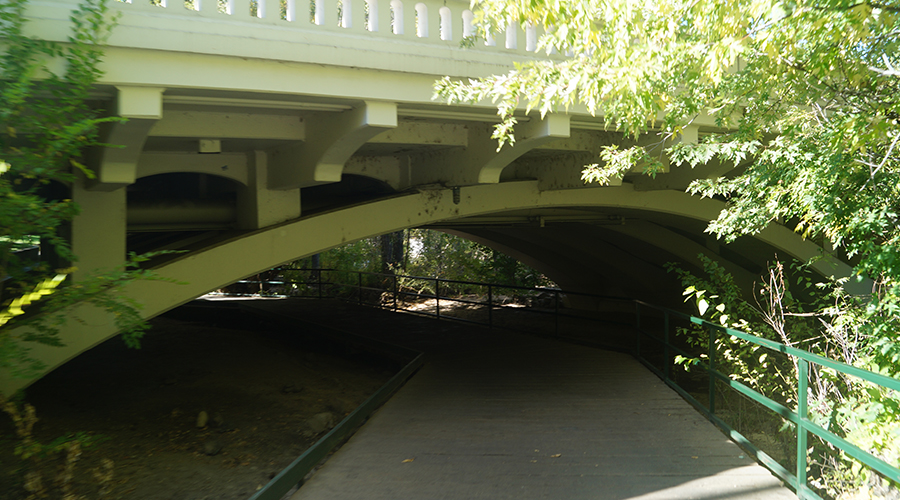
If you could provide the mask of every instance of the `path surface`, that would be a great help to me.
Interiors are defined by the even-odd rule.
[[[283,301],[266,303],[265,307],[317,322],[330,318],[330,325],[346,329],[351,324],[364,325],[370,335],[424,351],[427,355],[425,366],[293,496],[292,500],[342,499],[684,499],[733,500],[744,499],[792,499],[796,497],[658,379],[628,355],[527,336],[331,303],[327,305]]]

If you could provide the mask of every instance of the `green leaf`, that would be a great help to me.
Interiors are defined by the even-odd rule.
[[[697,304],[699,311],[700,316],[703,316],[707,310],[709,306],[708,302],[705,299],[702,298],[698,299]]]

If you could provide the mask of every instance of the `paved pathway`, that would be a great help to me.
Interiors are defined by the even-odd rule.
[[[334,323],[366,325],[369,334],[427,352],[426,365],[345,444],[294,496],[291,500],[416,499],[705,499],[712,500],[797,498],[664,384],[628,355],[480,328],[340,305],[301,307],[285,302],[276,307],[312,320],[330,317]]]

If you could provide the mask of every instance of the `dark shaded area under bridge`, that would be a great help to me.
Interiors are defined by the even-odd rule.
[[[344,499],[643,499],[684,499],[733,500],[797,498],[667,386],[629,355],[554,340],[328,301],[289,299],[248,303],[248,308],[274,319],[323,325],[426,352],[425,366],[293,495],[291,500]]]

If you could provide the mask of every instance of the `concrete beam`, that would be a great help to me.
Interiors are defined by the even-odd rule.
[[[656,135],[641,139],[638,144],[646,146],[650,155],[661,159],[666,168],[664,172],[654,177],[643,175],[643,166],[639,165],[630,172],[632,182],[636,190],[643,191],[671,189],[682,191],[686,189],[692,181],[702,178],[719,178],[735,168],[735,164],[728,162],[721,162],[715,159],[695,167],[684,164],[676,165],[671,165],[668,156],[662,150],[678,143],[696,144],[699,140],[699,127],[695,125],[690,125],[685,127],[682,134],[675,139],[661,143]]]
[[[521,180],[530,179],[538,179],[540,190],[564,190],[618,186],[622,185],[622,178],[614,178],[605,186],[594,183],[587,185],[581,176],[586,165],[592,164],[598,161],[597,153],[573,151],[554,155],[550,161],[547,157],[531,158],[523,158],[516,162],[515,166],[510,168],[514,177]]]
[[[662,249],[675,256],[682,262],[689,264],[701,270],[704,266],[698,255],[704,254],[719,262],[727,271],[733,275],[737,283],[747,291],[758,276],[737,264],[722,257],[717,249],[712,249],[697,243],[693,240],[658,224],[648,221],[628,221],[628,224],[604,226],[606,230],[626,235]]]
[[[367,142],[371,144],[425,145],[438,146],[451,146],[464,147],[468,145],[468,136],[466,127],[460,124],[450,123],[441,123],[418,120],[403,119],[398,122],[397,127],[386,131],[379,134]]]
[[[249,182],[247,154],[243,153],[223,153],[211,154],[189,153],[158,153],[154,152],[141,154],[136,167],[136,178],[168,173],[201,173],[219,176],[234,180],[246,186]]]
[[[126,189],[122,187],[108,190],[89,190],[85,188],[87,180],[80,174],[72,186],[72,199],[80,207],[80,213],[71,221],[71,250],[78,260],[72,264],[77,268],[72,279],[77,282],[97,272],[110,271],[124,264],[126,253]]]
[[[385,183],[395,190],[402,190],[409,186],[409,169],[405,162],[401,162],[400,158],[391,154],[390,156],[355,156],[349,159],[344,168],[344,173],[349,174],[355,174],[379,180]]]
[[[166,110],[164,116],[151,127],[149,137],[209,138],[214,139],[256,139],[301,141],[305,140],[305,124],[301,116],[293,115],[259,114],[223,112]]]
[[[382,132],[397,127],[397,105],[393,103],[366,101],[360,106],[352,110],[336,114],[318,116],[310,119],[307,128],[307,138],[305,142],[291,145],[272,151],[269,164],[269,189],[294,189],[332,182],[339,182],[346,162],[363,144]]]
[[[112,146],[99,149],[97,160],[91,166],[95,169],[96,179],[90,180],[86,185],[88,190],[112,191],[135,182],[137,163],[150,130],[162,117],[162,94],[165,89],[157,87],[142,87],[121,86],[117,87],[115,115],[127,121],[107,123],[101,128],[101,141]]]
[[[606,131],[573,129],[570,121],[570,133],[568,137],[558,139],[539,146],[536,149],[543,151],[566,152],[590,152],[598,155],[602,146],[616,143],[621,141],[621,133]]]

